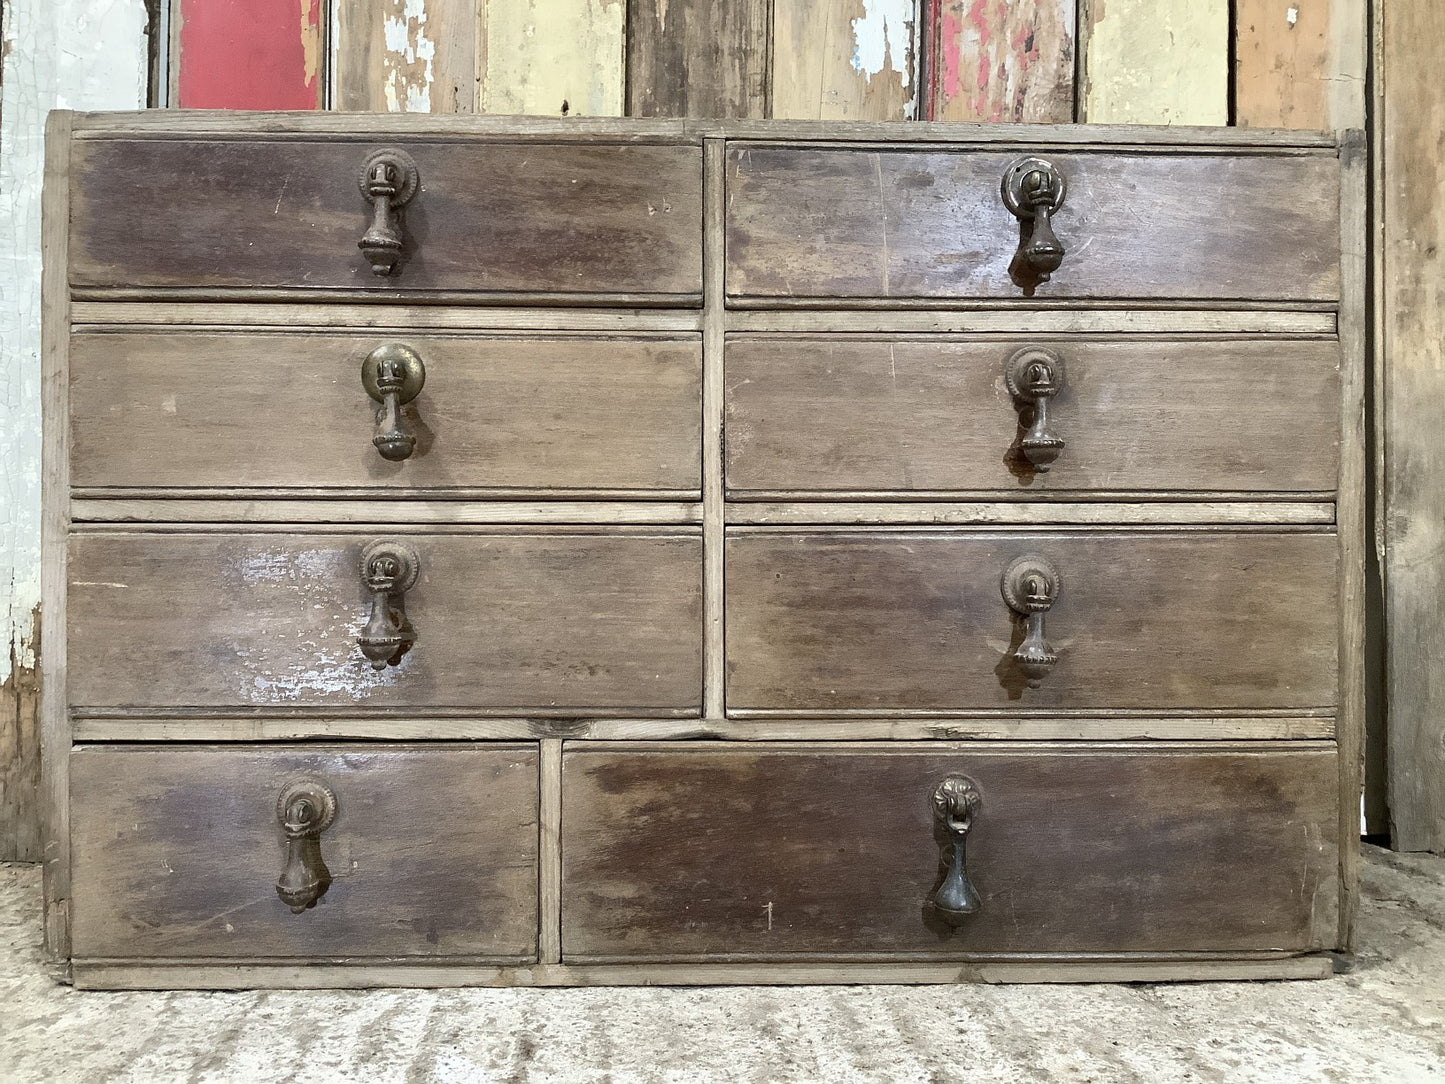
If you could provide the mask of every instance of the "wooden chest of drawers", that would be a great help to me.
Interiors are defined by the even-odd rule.
[[[87,987],[1144,979],[1321,976],[1350,944],[1361,707],[1362,165],[1358,139],[1254,131],[258,115],[57,113],[51,117],[47,215],[45,640],[48,948]]]

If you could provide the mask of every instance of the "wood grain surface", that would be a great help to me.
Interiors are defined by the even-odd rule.
[[[462,534],[386,526],[365,534],[103,534],[73,536],[70,549],[69,700],[73,707],[138,706],[332,707],[523,709],[548,714],[616,712],[675,715],[697,712],[701,694],[701,544],[697,533],[591,528],[544,530],[504,529]],[[378,537],[408,540],[418,552],[421,576],[404,601],[418,640],[398,665],[374,672],[356,644],[371,603],[360,577],[361,548]]]
[[[479,26],[477,0],[345,0],[335,5],[337,42],[334,60],[334,97],[338,109],[370,112],[471,113],[476,111]]]
[[[762,118],[769,114],[769,67],[770,0],[714,0],[704,3],[678,3],[671,0],[629,0],[627,14],[626,58],[629,117]]]
[[[391,490],[543,490],[562,491],[657,490],[697,494],[700,489],[701,339],[537,335],[448,336],[246,331],[213,333],[156,331],[75,335],[71,363],[72,481],[80,487],[366,487],[379,497]],[[427,370],[424,391],[402,410],[417,443],[410,457],[398,463],[384,459],[371,444],[377,406],[362,387],[361,365],[369,353],[388,341],[401,341],[418,352]]]
[[[931,120],[956,121],[1065,123],[1074,121],[1076,0],[941,0],[934,35],[934,83]]]
[[[999,197],[1000,179],[1023,151],[952,153],[937,150],[809,149],[737,145],[729,150],[728,296],[926,298],[1021,297],[1024,291],[1010,279],[1009,267],[1019,244],[1020,226]],[[1050,282],[1037,286],[1038,298],[1249,298],[1302,301],[1333,300],[1339,296],[1339,171],[1333,157],[1047,153],[1069,188],[1053,224],[1067,254]]]
[[[273,142],[105,140],[75,146],[72,170],[71,283],[80,287],[287,287],[396,293],[441,289],[508,294],[521,292],[697,295],[701,276],[701,153],[697,147],[652,145],[472,144],[367,138],[312,144]],[[370,207],[358,189],[358,172],[371,150],[394,144],[414,157],[422,188],[404,212],[405,253],[393,276],[376,277],[356,245],[370,221]]]
[[[441,745],[406,747],[373,744],[360,746],[81,747],[71,756],[75,872],[74,951],[79,957],[474,957],[520,962],[536,958],[538,753],[535,745]],[[289,780],[316,775],[333,788],[337,801],[336,821],[321,834],[320,850],[333,882],[314,908],[293,915],[274,890],[286,856],[285,838],[277,820],[277,797]]]
[[[1327,749],[1251,751],[1243,748],[953,745],[713,747],[695,744],[631,746],[570,744],[563,758],[563,960],[574,964],[600,958],[738,960],[831,954],[844,959],[883,955],[923,958],[982,952],[1030,952],[1311,950],[1333,945],[1336,890],[1334,751]],[[952,773],[973,779],[983,799],[968,840],[967,867],[983,906],[960,930],[948,927],[926,902],[942,880],[940,833],[929,804],[935,786]]]
[[[1003,532],[872,530],[730,529],[727,544],[727,704],[732,709],[934,710],[952,708],[1311,708],[1332,706],[1337,699],[1337,539],[1330,533],[1055,531]],[[1042,556],[1057,567],[1063,587],[1044,624],[1060,660],[1037,689],[1029,689],[1011,654],[1023,639],[1023,623],[1004,602],[999,583],[1008,563],[1024,554]]]
[[[1035,494],[1074,490],[1331,492],[1338,478],[1339,354],[1337,343],[1318,341],[1230,341],[1140,342],[1048,339],[956,341],[809,336],[730,339],[726,354],[727,484],[733,498],[755,491],[859,492],[986,491]],[[1004,382],[1007,359],[1024,347],[1046,347],[1063,360],[1063,389],[1049,407],[1050,428],[1067,446],[1045,474],[1035,470],[1018,447],[1033,410],[1019,408]]]
[[[874,120],[914,119],[920,94],[918,79],[916,9],[910,2],[883,4],[852,0],[772,0],[772,118],[790,118]]]

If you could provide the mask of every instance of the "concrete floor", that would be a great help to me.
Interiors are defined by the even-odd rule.
[[[93,993],[53,984],[40,960],[39,874],[33,867],[0,866],[0,1081],[289,1081],[384,1081],[672,1081],[874,1081],[967,1082],[1445,1081],[1445,859],[1366,849],[1359,957],[1352,972],[1321,982],[1127,986],[910,987],[197,993]]]

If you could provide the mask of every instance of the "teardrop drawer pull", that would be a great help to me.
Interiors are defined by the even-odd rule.
[[[1061,207],[1065,199],[1066,184],[1063,174],[1051,163],[1037,157],[1024,157],[1013,162],[1004,174],[1001,185],[1001,194],[1006,207],[1020,221],[1020,242],[1009,270],[1017,283],[1030,293],[1036,284],[1048,281],[1061,264],[1066,251],[1053,230],[1052,217]]]
[[[426,375],[423,360],[417,352],[404,344],[392,342],[382,345],[369,354],[362,364],[362,383],[370,398],[379,404],[372,443],[382,457],[390,461],[406,460],[415,448],[416,438],[402,412],[402,407],[414,400],[424,387]]]
[[[284,868],[276,884],[277,894],[293,913],[299,914],[314,906],[331,885],[331,876],[321,854],[320,836],[334,821],[337,810],[336,796],[332,788],[320,779],[305,777],[291,781],[282,789],[277,802],[277,817],[286,838],[286,855]]]
[[[375,670],[382,670],[388,665],[396,665],[415,642],[416,634],[405,612],[405,592],[415,585],[419,572],[419,557],[409,544],[393,540],[379,540],[369,544],[363,552],[361,563],[361,580],[371,595],[370,616],[358,639],[361,649]]]
[[[414,197],[419,187],[419,172],[415,162],[406,152],[395,147],[374,151],[364,162],[359,177],[359,185],[363,198],[372,205],[374,219],[358,243],[375,276],[387,277],[394,273],[401,258],[404,246],[400,212]]]
[[[1014,353],[1005,365],[1005,384],[1028,427],[1020,442],[1020,449],[1025,457],[1038,473],[1045,473],[1064,449],[1066,443],[1049,428],[1049,404],[1064,386],[1064,367],[1062,358],[1053,351],[1040,348],[1025,348]]]
[[[1001,582],[1002,595],[1009,607],[1027,621],[1026,634],[1022,642],[1014,651],[1012,657],[1027,677],[1029,688],[1037,688],[1058,661],[1058,655],[1046,640],[1044,618],[1061,592],[1061,578],[1057,568],[1045,558],[1033,555],[1015,558],[1004,571]]]
[[[943,881],[931,898],[932,905],[950,925],[959,926],[982,908],[981,898],[968,876],[966,865],[966,840],[982,807],[981,792],[970,778],[952,774],[938,785],[932,795],[933,812],[947,836],[942,850],[946,873]]]

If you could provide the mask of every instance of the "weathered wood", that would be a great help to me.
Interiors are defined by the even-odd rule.
[[[325,107],[326,33],[323,0],[222,0],[167,0],[171,5],[171,31],[174,44],[169,66],[175,84],[170,104],[183,108],[285,110],[313,110]]]
[[[1080,0],[1080,39],[1084,62],[1080,80],[1079,119],[1092,123],[1226,125],[1229,121],[1230,0]]]
[[[523,963],[535,959],[537,946],[538,756],[536,746],[372,746],[208,748],[82,747],[73,754],[74,950],[77,957],[475,957],[478,961]],[[303,775],[319,778],[335,792],[336,819],[320,836],[320,854],[333,880],[313,908],[294,915],[275,892],[286,856],[285,836],[278,822],[277,797],[288,782]]]
[[[1104,342],[1071,340],[959,341],[791,337],[730,340],[727,350],[727,481],[730,497],[760,491],[913,493],[958,490],[1041,493],[1077,490],[1332,491],[1337,480],[1339,453],[1339,349],[1331,342]],[[1016,402],[1003,382],[1007,360],[1023,347],[1051,350],[1061,365],[1061,389],[1048,406],[1050,432],[1067,443],[1047,472],[1034,470],[1019,446],[1034,411]]]
[[[561,961],[561,866],[560,839],[562,808],[562,740],[553,738],[541,741],[540,790],[538,805],[539,834],[537,883],[538,887],[538,912],[537,957],[541,964],[555,964]]]
[[[8,676],[0,684],[0,861],[42,862],[44,833],[42,828],[40,683],[38,669],[33,659],[22,659],[17,643],[12,642],[9,647]],[[39,607],[33,613],[32,626],[24,643],[40,644]]]
[[[917,53],[917,13],[915,0],[892,0],[870,3],[860,0],[772,0],[772,117],[781,118],[903,120],[915,117],[919,97]]]
[[[302,147],[283,140],[271,142],[106,140],[76,144],[72,169],[71,282],[78,286],[287,287],[397,295],[439,288],[497,293],[658,293],[682,300],[700,293],[701,155],[697,147],[650,145],[590,146],[519,144],[402,143],[418,164],[422,188],[404,212],[405,257],[395,274],[375,276],[356,245],[371,219],[358,187],[358,172],[375,142],[334,142]]]
[[[1009,274],[1020,240],[1019,224],[1000,199],[1000,180],[1018,154],[995,152],[949,153],[907,150],[770,148],[738,145],[729,152],[728,296],[931,298],[1024,296]],[[1039,298],[1238,298],[1332,300],[1339,296],[1338,179],[1334,157],[1067,154],[1049,154],[1070,187],[1053,225],[1068,254],[1050,282],[1037,286]],[[1294,195],[1285,202],[1275,196],[1286,189]]]
[[[1076,0],[943,0],[934,32],[932,121],[967,121],[1066,123],[1074,120]]]
[[[395,305],[374,302],[354,305],[327,303],[203,302],[194,301],[143,303],[109,301],[75,301],[72,311],[75,324],[106,326],[148,325],[231,328],[330,328],[392,330],[410,332],[421,330],[453,330],[646,332],[651,331],[684,332],[701,330],[702,316],[697,310],[644,309],[581,309],[440,306],[431,304]],[[1238,330],[1268,330],[1282,314],[1232,314],[1249,325]],[[1296,315],[1286,328],[1317,327],[1323,314],[1315,314],[1313,323],[1302,324]]]
[[[191,491],[185,496],[128,495],[127,491],[89,490],[71,503],[72,519],[78,523],[149,523],[159,530],[169,525],[239,524],[428,524],[457,526],[503,524],[691,524],[703,522],[699,502],[680,503],[658,500],[583,501],[551,498],[528,501],[502,500],[487,491],[463,490],[448,492],[444,499],[422,501],[409,499],[378,503],[375,499],[342,500],[333,492],[307,490],[250,492],[244,502],[237,502],[235,491]],[[1281,518],[1298,520],[1307,516],[1303,509],[1282,510]],[[625,496],[653,498],[658,494],[639,492]],[[359,490],[357,496],[375,497]]]
[[[1445,44],[1445,7],[1422,0],[1398,0],[1383,9],[1383,307],[1384,503],[1389,788],[1392,845],[1399,849],[1445,851],[1445,669],[1439,664],[1445,645],[1445,453],[1440,436],[1445,428],[1445,169],[1437,148],[1445,112],[1438,90],[1438,61]]]
[[[700,486],[701,343],[697,340],[542,336],[434,337],[403,334],[398,339],[420,354],[426,369],[425,388],[402,412],[417,443],[408,459],[387,461],[371,446],[377,407],[361,383],[362,362],[386,340],[378,335],[141,333],[77,334],[72,347],[72,482],[79,487],[354,487],[380,498],[397,489],[444,495],[459,487],[525,497],[528,491],[664,490],[696,499]]]
[[[341,110],[437,113],[471,113],[476,109],[478,74],[478,21],[476,0],[346,0],[336,5],[338,38],[335,53],[336,105]]]
[[[750,499],[730,501],[725,510],[726,523],[741,525],[797,524],[975,526],[1072,524],[1077,525],[1260,525],[1271,524],[1330,525],[1336,521],[1332,494],[1321,494],[1309,501],[1260,500],[1216,499],[1210,503],[1155,500],[1121,503],[1122,493],[1095,492],[1085,501],[1020,498],[1011,500],[958,502],[910,494],[908,500],[879,501],[870,493],[813,495],[794,501]],[[98,502],[75,502],[87,513]],[[165,513],[158,512],[148,518],[165,521]]]
[[[901,304],[883,311],[855,301],[852,309],[841,307],[821,312],[800,308],[733,308],[727,312],[727,331],[766,332],[1004,334],[1038,336],[1053,334],[1152,334],[1176,337],[1204,334],[1334,337],[1337,325],[1335,311],[1280,310],[1271,306],[1252,309],[1178,309],[1136,299],[1128,309],[1098,307],[1099,303],[1080,301],[1055,302],[1049,307],[1033,304],[1021,309],[1006,301],[959,300],[954,308],[910,307]],[[735,299],[736,304],[783,306],[789,299],[772,297],[765,302]],[[89,302],[78,304],[89,315]],[[121,320],[128,306],[112,306],[122,310]]]
[[[1234,11],[1235,36],[1234,84],[1235,124],[1246,126],[1325,129],[1363,126],[1367,30],[1364,4],[1358,0],[1318,0],[1312,4],[1293,0],[1236,0]]]
[[[490,711],[508,705],[545,714],[575,714],[582,707],[672,715],[697,713],[701,689],[701,551],[696,533],[586,529],[455,534],[380,527],[368,534],[79,534],[72,539],[69,572],[69,700],[72,706],[291,705],[366,705],[374,709],[454,705]],[[356,646],[371,600],[359,574],[362,546],[377,537],[409,539],[419,555],[420,575],[404,602],[418,639],[398,664],[375,672]]]
[[[620,116],[624,110],[625,72],[623,62],[626,13],[626,0],[551,0],[522,4],[509,0],[482,0],[479,4],[484,52],[481,63],[480,108],[485,113],[573,116]]]
[[[668,0],[632,0],[628,7],[626,57],[629,115],[641,117],[760,118],[768,115],[770,94],[769,0],[711,0],[705,3],[681,3]]]
[[[1329,533],[971,532],[730,528],[727,546],[728,708],[894,711],[1004,706],[1042,710],[1054,708],[1308,708],[1332,706],[1338,695],[1337,539]],[[1047,638],[1060,657],[1039,688],[1025,688],[1025,676],[1011,657],[1025,635],[1023,623],[1004,602],[999,581],[1010,561],[1023,554],[1039,554],[1057,566],[1063,587],[1046,616]]]
[[[831,953],[857,958],[893,953],[922,958],[995,951],[1312,950],[1332,946],[1336,911],[1334,750],[1252,752],[1239,749],[1051,747],[1033,752],[973,743],[954,746],[801,746],[734,749],[700,746],[570,746],[564,755],[563,959],[568,962],[655,958],[759,960]],[[968,840],[967,867],[983,905],[959,930],[948,926],[926,902],[941,880],[940,833],[929,803],[935,786],[952,773],[972,778],[983,799]]]
[[[725,656],[724,627],[724,553],[725,489],[723,461],[725,393],[722,360],[725,346],[725,258],[719,240],[724,236],[726,215],[725,169],[725,143],[719,139],[705,142],[705,230],[712,240],[705,249],[704,275],[705,297],[703,416],[704,612],[704,717],[719,718],[724,714]]]

